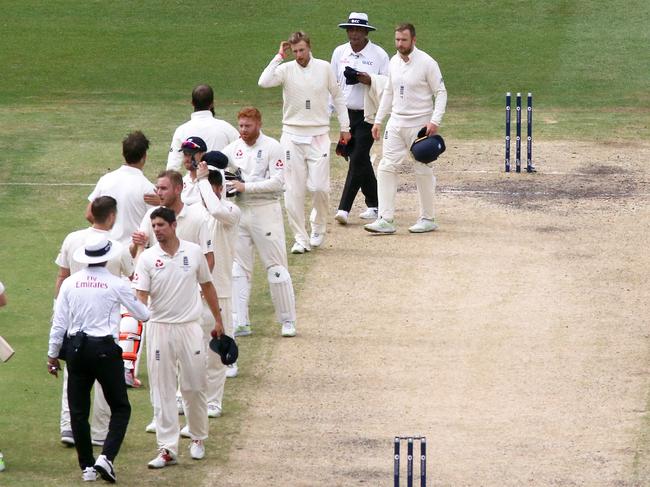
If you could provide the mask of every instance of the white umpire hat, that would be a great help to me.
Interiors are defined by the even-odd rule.
[[[360,27],[365,28],[370,31],[376,30],[376,28],[370,25],[368,20],[368,16],[366,13],[358,12],[351,12],[347,22],[340,23],[338,26],[345,29],[349,27]]]
[[[73,255],[74,260],[81,263],[92,264],[105,262],[119,255],[121,252],[120,244],[114,241],[109,239],[105,236],[100,234],[91,236],[87,241],[84,247],[81,247],[76,250]]]

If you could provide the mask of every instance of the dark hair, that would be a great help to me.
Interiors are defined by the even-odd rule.
[[[395,28],[395,32],[400,31],[400,32],[408,30],[411,34],[411,38],[415,38],[416,37],[416,33],[414,25],[410,23],[400,23],[402,24],[398,24]]]
[[[117,201],[113,197],[109,196],[100,196],[94,200],[91,204],[91,213],[95,222],[101,224],[105,223],[109,216],[117,212]]]
[[[222,186],[223,184],[223,178],[221,172],[217,170],[210,170],[208,174],[208,179],[209,183],[213,186]]]
[[[310,40],[308,34],[302,31],[298,31],[293,33],[292,33],[288,39],[288,42],[292,45],[296,44],[302,41],[306,43],[308,47],[311,47]]]
[[[150,218],[152,220],[156,218],[161,218],[165,221],[170,224],[170,225],[176,221],[176,216],[175,212],[171,209],[166,207],[158,207],[151,213]]]
[[[138,130],[127,135],[127,136],[122,142],[123,149],[122,150],[123,157],[128,164],[133,164],[137,163],[146,155],[150,142],[142,132]]]
[[[214,93],[212,87],[206,84],[202,84],[195,87],[192,92],[192,104],[196,110],[194,111],[208,110],[213,107],[214,99]]]
[[[183,186],[183,178],[181,174],[177,171],[173,170],[166,170],[159,173],[157,177],[160,178],[165,178],[165,177],[169,179],[173,186]]]

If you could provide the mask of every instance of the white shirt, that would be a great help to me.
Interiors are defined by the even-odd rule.
[[[149,292],[150,298],[151,321],[159,323],[178,324],[200,320],[202,310],[202,304],[197,284],[211,282],[212,278],[207,263],[199,246],[190,242],[180,240],[180,245],[174,256],[168,254],[157,244],[141,254],[137,264],[133,282],[135,289]]]
[[[213,251],[211,235],[208,227],[210,216],[202,205],[190,205],[184,204],[179,214],[175,215],[177,224],[176,233],[179,239],[185,240],[199,245],[203,253],[206,254]],[[155,209],[154,207],[144,216],[140,225],[139,231],[144,232],[148,238],[148,246],[152,247],[157,244],[157,240],[153,231],[150,215]]]
[[[193,181],[189,172],[183,177],[183,189],[181,194],[181,198],[184,203],[188,205],[192,205],[201,201],[201,196],[198,189],[198,182],[195,178]]]
[[[238,205],[258,205],[278,200],[284,191],[284,161],[282,147],[278,141],[261,133],[254,144],[250,146],[240,138],[227,146],[222,152],[227,156],[231,170],[241,169],[245,187],[245,191],[235,197]]]
[[[400,127],[410,127],[423,126],[430,122],[440,126],[446,108],[447,94],[443,79],[437,62],[426,53],[414,47],[406,63],[398,52],[390,59],[390,70],[388,82],[385,90],[374,122],[380,125],[387,114],[391,114],[390,125]],[[431,97],[435,96],[435,108]]]
[[[217,198],[207,178],[199,181],[197,186],[208,211],[212,217],[209,226],[211,232],[215,257],[215,262],[212,272],[213,281],[219,298],[232,296],[232,269],[235,252],[235,245],[238,233],[238,226],[242,211],[233,203],[223,198]]]
[[[302,136],[315,136],[329,133],[329,96],[337,113],[341,131],[349,132],[349,118],[343,96],[337,84],[329,63],[312,57],[306,67],[300,66],[295,60],[282,64],[283,59],[278,53],[261,74],[258,83],[263,89],[282,85],[283,91],[283,132],[290,134]]]
[[[197,136],[203,139],[206,144],[208,151],[216,150],[220,150],[228,144],[239,137],[239,133],[232,125],[225,121],[215,118],[210,110],[205,110],[192,112],[190,120],[179,126],[174,133],[169,151],[167,165],[167,169],[179,170],[182,166],[183,154],[179,152],[182,142],[192,136]]]
[[[73,274],[86,267],[87,264],[75,261],[73,257],[74,252],[80,247],[84,247],[91,236],[96,235],[108,236],[108,231],[98,229],[90,227],[85,229],[72,232],[66,236],[63,242],[59,253],[56,258],[55,263],[60,267],[69,269],[70,273]],[[123,276],[129,277],[133,274],[134,268],[133,260],[129,252],[127,247],[116,241],[115,245],[121,249],[119,256],[112,259],[107,262],[106,267],[110,273],[118,277]]]
[[[5,291],[5,287],[1,281],[0,283],[0,294],[3,294]]]
[[[132,235],[137,229],[142,217],[151,206],[147,205],[144,201],[144,194],[155,193],[155,187],[144,175],[140,169],[125,165],[101,177],[92,193],[88,196],[88,200],[92,201],[101,196],[111,196],[117,200],[117,213],[115,223],[110,233],[111,238],[127,246],[130,244]]]
[[[346,84],[346,79],[344,75],[345,68],[348,66],[364,73],[388,75],[389,69],[389,59],[388,55],[382,48],[368,40],[366,45],[360,52],[355,52],[352,48],[349,42],[339,46],[333,52],[331,60],[331,65],[333,72],[337,79],[338,84],[343,93],[348,108],[354,110],[364,110],[364,95],[368,88],[365,84],[359,83],[352,85]]]
[[[116,341],[119,335],[120,305],[124,306],[136,320],[147,321],[150,315],[149,310],[136,299],[130,287],[126,282],[110,273],[105,267],[90,267],[81,270],[64,280],[61,286],[55,309],[49,342],[48,357],[58,357],[61,346],[65,333],[74,334],[81,331],[90,336],[101,337],[111,335]]]

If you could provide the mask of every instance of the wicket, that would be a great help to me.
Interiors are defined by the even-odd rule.
[[[426,437],[422,436],[396,436],[394,439],[394,487],[400,487],[400,447],[403,440],[407,440],[407,487],[413,487],[413,479],[414,441],[419,441],[420,465],[420,487],[426,487]]]
[[[510,158],[511,124],[511,92],[506,92],[506,102],[505,113],[506,117],[505,126],[505,171],[510,172],[511,165]],[[527,172],[534,172],[534,168],[532,164],[532,128],[533,102],[532,93],[529,92],[527,96],[527,166],[526,168]],[[516,93],[516,139],[515,156],[516,172],[521,172],[521,120],[522,98],[521,93]]]

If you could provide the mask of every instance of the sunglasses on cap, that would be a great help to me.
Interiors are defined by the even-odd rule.
[[[190,140],[187,140],[181,143],[181,150],[184,152],[196,152],[200,150],[201,148],[199,145],[194,142]]]

